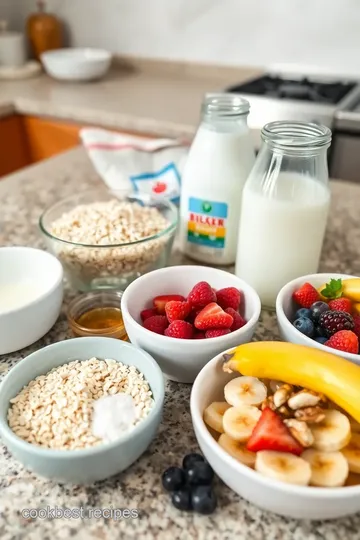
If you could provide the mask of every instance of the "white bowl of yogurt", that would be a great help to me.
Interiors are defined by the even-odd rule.
[[[0,251],[0,355],[10,353],[27,347],[45,335],[55,323],[60,313],[63,297],[63,270],[60,262],[53,256],[42,250],[26,247],[2,247]]]

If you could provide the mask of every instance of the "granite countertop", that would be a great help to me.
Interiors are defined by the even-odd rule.
[[[209,517],[182,513],[171,507],[167,493],[163,493],[159,479],[164,468],[172,464],[179,464],[184,454],[198,449],[191,422],[189,406],[190,386],[168,381],[163,422],[155,440],[147,452],[127,471],[113,478],[89,487],[62,485],[37,477],[25,469],[9,455],[5,447],[0,447],[0,537],[4,540],[50,540],[73,537],[83,539],[131,538],[152,539],[183,539],[194,538],[210,540],[220,539],[255,540],[300,540],[304,538],[334,540],[341,538],[360,539],[360,515],[331,522],[300,522],[279,517],[262,511],[241,499],[219,481],[217,487],[219,506],[217,512]],[[44,247],[36,226],[40,213],[58,199],[99,184],[99,179],[83,149],[75,149],[10,176],[0,182],[0,245],[24,245]],[[358,201],[360,197],[360,187],[344,182],[332,182],[333,208],[330,216],[320,270],[343,272],[360,275],[360,230],[358,226]],[[120,521],[104,520],[28,520],[21,517],[21,509],[42,507],[57,507],[138,508],[140,518]],[[71,296],[69,291],[66,296],[62,313],[54,328],[41,340],[25,350],[0,357],[1,376],[26,355],[45,345],[71,337],[65,315],[66,304]],[[254,339],[278,339],[275,315],[264,311]],[[186,262],[180,253],[174,252],[172,264]]]

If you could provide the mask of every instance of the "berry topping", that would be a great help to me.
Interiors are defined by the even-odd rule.
[[[174,294],[170,294],[168,295],[162,295],[158,296],[153,299],[153,304],[156,309],[158,314],[165,314],[165,306],[168,302],[173,301],[185,301],[185,299],[182,295]]]
[[[229,288],[224,288],[216,292],[216,298],[217,298],[216,302],[225,310],[228,308],[232,308],[236,311],[238,311],[240,305],[241,295],[239,290],[234,287],[227,287]]]
[[[189,453],[184,456],[183,460],[182,465],[184,469],[192,468],[196,462],[205,462],[204,458],[201,454],[195,453]]]
[[[140,316],[143,322],[150,317],[157,315],[157,310],[154,308],[149,308],[151,309],[146,309],[142,311],[141,310]]]
[[[233,323],[231,327],[230,328],[231,332],[232,332],[241,328],[248,322],[236,311],[232,308],[230,307],[226,309],[225,308],[225,312],[229,314],[233,317]]]
[[[321,290],[321,295],[325,298],[330,299],[328,300],[339,298],[342,296],[342,282],[341,278],[339,279],[330,279],[330,282],[326,284],[324,289]]]
[[[186,301],[185,302],[179,301],[169,301],[165,306],[165,312],[168,319],[170,323],[176,320],[182,320],[186,319],[189,314],[191,310],[190,304]]]
[[[164,488],[168,491],[172,491],[180,489],[185,483],[185,475],[184,470],[178,467],[172,466],[165,470],[162,476],[162,484]]]
[[[322,301],[318,301],[313,303],[310,309],[310,313],[311,313],[310,317],[316,325],[318,323],[320,318],[321,314],[329,310],[330,309],[327,303]]]
[[[301,317],[310,318],[311,318],[311,310],[307,308],[301,308],[297,310],[295,314],[294,320]]]
[[[359,339],[360,337],[360,315],[355,315],[353,316],[354,324],[355,325],[353,330],[355,334],[356,334]]]
[[[312,304],[320,299],[318,291],[309,283],[305,283],[297,290],[293,294],[293,298],[296,303],[302,307],[306,308],[310,308]]]
[[[247,444],[247,449],[253,452],[268,450],[291,453],[299,456],[303,451],[302,447],[294,438],[278,414],[267,407],[263,410],[260,418],[257,423]]]
[[[193,337],[193,339],[205,339],[205,333],[201,331],[196,331],[198,332],[194,332]]]
[[[313,337],[315,332],[314,325],[312,321],[308,318],[302,317],[300,317],[293,322],[293,326],[300,332],[308,337]]]
[[[199,461],[195,463],[190,467],[185,470],[185,474],[188,485],[194,486],[199,485],[209,485],[213,481],[214,473],[211,467],[206,461],[201,462]]]
[[[208,330],[205,332],[205,336],[206,338],[210,338],[219,337],[231,333],[231,330],[227,328],[223,328],[221,329],[212,329]]]
[[[325,336],[329,338],[332,335],[339,331],[344,330],[353,330],[355,326],[354,321],[351,315],[347,313],[340,311],[327,311],[321,315],[319,321],[320,326],[324,331]]]
[[[190,292],[187,299],[193,308],[203,308],[208,304],[212,302],[216,302],[216,294],[209,284],[204,281],[196,284]]]
[[[171,499],[173,506],[179,510],[186,511],[188,511],[192,509],[191,495],[191,491],[189,487],[185,487],[180,490],[176,491],[175,490],[172,494]]]
[[[328,305],[331,310],[335,311],[339,311],[346,312],[350,314],[352,313],[353,308],[351,300],[347,298],[343,297],[341,298],[335,299],[330,301]]]
[[[332,348],[346,352],[356,354],[359,352],[359,342],[358,338],[354,332],[347,330],[341,330],[332,335],[329,340],[325,342],[325,345]]]
[[[212,302],[205,307],[197,316],[195,320],[195,327],[200,330],[204,330],[218,328],[230,328],[233,323],[233,317],[227,313],[225,313],[219,305],[214,302]]]
[[[198,486],[192,490],[191,497],[192,507],[195,512],[206,515],[213,513],[217,506],[217,499],[215,494],[211,487],[212,486]]]
[[[181,320],[176,320],[171,323],[165,331],[165,336],[181,339],[191,339],[193,336],[193,326],[189,323],[185,321]]]
[[[162,315],[157,315],[149,317],[145,320],[143,324],[144,328],[145,328],[155,333],[163,335],[169,323],[166,317]]]

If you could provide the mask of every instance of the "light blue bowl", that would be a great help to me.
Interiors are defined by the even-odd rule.
[[[0,387],[0,435],[8,450],[27,468],[43,476],[57,481],[79,484],[88,484],[107,478],[124,470],[137,460],[149,446],[155,435],[161,420],[164,397],[164,381],[162,372],[153,358],[147,353],[126,342],[110,338],[96,337],[84,337],[57,342],[33,353],[18,363],[5,378]],[[21,389],[36,377],[47,372],[53,368],[74,360],[86,360],[92,357],[103,359],[113,359],[128,365],[133,365],[143,373],[151,388],[155,403],[148,416],[129,433],[115,441],[82,450],[56,450],[44,448],[27,442],[15,435],[9,427],[7,421],[7,414],[10,399],[16,396]]]

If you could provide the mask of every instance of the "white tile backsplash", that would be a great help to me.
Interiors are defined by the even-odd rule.
[[[70,31],[72,45],[104,47],[119,54],[234,65],[268,66],[274,64],[308,66],[314,70],[343,73],[351,73],[360,77],[360,0],[48,0],[49,7],[63,19]],[[0,16],[6,12],[14,26],[21,28],[28,13],[34,8],[35,0],[0,0]]]

